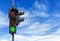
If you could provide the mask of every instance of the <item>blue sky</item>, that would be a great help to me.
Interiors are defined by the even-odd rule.
[[[19,11],[22,10],[20,11],[25,11],[25,13],[22,17],[26,18],[25,19],[23,23],[22,21],[17,27],[17,33],[15,35],[15,41],[59,41],[60,39],[60,0],[15,0],[15,8],[19,9]],[[13,1],[9,0],[3,0],[5,1],[1,0],[0,1],[0,38],[1,36],[0,41],[11,41],[11,35],[9,33],[9,24],[8,11],[10,7],[11,9],[11,2]]]

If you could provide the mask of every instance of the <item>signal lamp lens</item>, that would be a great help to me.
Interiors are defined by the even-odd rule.
[[[16,27],[15,26],[11,26],[10,29],[10,30],[12,33],[16,31]]]

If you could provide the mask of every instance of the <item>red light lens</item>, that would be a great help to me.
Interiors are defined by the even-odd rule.
[[[10,16],[14,18],[15,16],[16,18],[16,13],[15,12],[11,12],[10,15]]]

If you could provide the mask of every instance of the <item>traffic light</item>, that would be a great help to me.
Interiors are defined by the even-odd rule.
[[[16,26],[18,26],[20,22],[23,22],[24,20],[24,18],[19,17],[25,13],[23,12],[19,12],[17,9],[13,8],[9,11],[9,32],[12,34],[16,33]]]
[[[9,11],[9,32],[12,36],[12,41],[14,41],[14,35],[16,32],[16,26],[18,26],[20,22],[25,21],[23,20],[25,19],[20,17],[19,19],[19,16],[24,14],[24,12],[20,12],[15,8],[14,7],[14,0],[12,0],[12,7]]]
[[[18,13],[18,10],[14,8],[10,10],[9,13],[9,32],[12,34],[16,33],[16,17]]]

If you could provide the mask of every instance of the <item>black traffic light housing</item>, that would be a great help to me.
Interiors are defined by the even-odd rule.
[[[9,33],[13,34],[16,33],[16,24],[15,26],[16,22],[16,17],[18,13],[18,10],[14,8],[12,8],[11,10],[10,8],[9,15]]]
[[[23,12],[19,12],[16,8],[12,8],[11,10],[10,8],[9,15],[9,33],[13,34],[16,33],[16,26],[18,26],[20,22],[24,21],[24,18],[19,17],[25,13]]]

